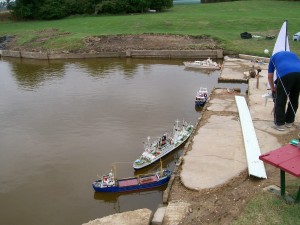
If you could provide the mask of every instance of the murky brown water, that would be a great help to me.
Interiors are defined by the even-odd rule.
[[[184,119],[195,124],[201,112],[195,110],[194,97],[199,87],[204,86],[210,90],[217,85],[218,72],[207,74],[194,70],[185,70],[181,60],[102,59],[58,61],[46,61],[11,59],[1,59],[0,64],[0,219],[1,224],[11,225],[20,224],[26,225],[39,224],[81,224],[90,220],[117,212],[121,212],[145,207],[154,210],[161,204],[163,188],[147,192],[113,195],[94,194],[91,184],[101,174],[110,171],[113,162],[117,162],[117,177],[134,176],[132,163],[143,151],[143,143],[147,136],[156,137],[166,131],[170,131],[176,119]],[[182,150],[181,148],[164,159],[164,165],[173,168]],[[155,170],[158,164],[148,170]]]

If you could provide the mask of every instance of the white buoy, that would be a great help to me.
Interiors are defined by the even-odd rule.
[[[264,52],[265,54],[269,54],[269,50],[267,49],[265,49]]]

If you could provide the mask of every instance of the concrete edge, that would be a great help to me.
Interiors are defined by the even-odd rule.
[[[270,58],[265,57],[253,56],[251,55],[239,54],[239,58],[250,60],[258,60],[268,63],[270,59]]]
[[[9,50],[0,50],[0,57],[9,57],[20,58],[39,59],[47,60],[51,59],[70,59],[93,58],[108,58],[112,57],[113,58],[117,57],[119,58],[123,57],[140,58],[171,58],[175,59],[180,58],[207,58],[207,57],[219,59],[223,58],[223,49],[213,50],[131,50],[129,49],[125,51],[115,52],[104,52],[82,53],[78,54],[74,53],[63,53],[55,54],[57,53],[39,52],[13,51]]]
[[[202,114],[200,114],[200,115],[198,118],[196,125],[195,125],[191,135],[190,136],[186,143],[184,147],[183,153],[179,158],[178,162],[177,162],[173,173],[170,180],[169,179],[168,185],[164,192],[163,193],[163,204],[168,204],[169,195],[175,178],[177,176],[176,174],[178,171],[180,165],[182,164],[183,160],[183,156],[186,155],[192,143],[193,138],[196,132],[202,118]],[[208,105],[210,98],[208,98],[208,99],[202,110],[203,111],[205,111]],[[215,87],[211,92],[212,94],[215,90]]]

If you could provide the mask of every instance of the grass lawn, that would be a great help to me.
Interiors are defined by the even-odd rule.
[[[300,204],[289,204],[285,202],[282,198],[278,196],[273,193],[267,192],[261,192],[253,199],[247,204],[243,212],[237,220],[232,223],[232,225],[253,225],[251,224],[260,225],[294,225],[299,224],[300,218]],[[295,198],[298,190],[299,185],[296,181],[287,186],[287,191],[289,191],[291,197]]]
[[[165,12],[161,13],[156,13],[125,15],[90,16],[70,17],[62,20],[48,21],[14,22],[0,22],[0,35],[19,35],[19,45],[37,37],[35,31],[39,31],[47,29],[59,29],[60,32],[70,32],[70,35],[55,38],[50,41],[41,43],[46,49],[73,49],[81,46],[81,40],[87,36],[99,35],[122,34],[158,33],[167,34],[208,35],[220,41],[225,50],[239,53],[265,56],[263,50],[267,48],[272,51],[276,39],[270,40],[264,39],[268,35],[277,35],[284,21],[288,19],[288,31],[290,38],[290,45],[291,49],[300,55],[300,42],[293,42],[292,35],[300,31],[300,20],[299,18],[300,6],[299,2],[289,1],[273,1],[253,0],[251,1],[242,1],[226,2],[211,4],[199,4],[177,5]],[[263,37],[261,38],[254,38],[245,40],[240,38],[240,33],[245,31]]]

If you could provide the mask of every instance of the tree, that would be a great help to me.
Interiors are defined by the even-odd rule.
[[[150,8],[153,9],[157,10],[158,11],[162,11],[163,9],[170,8],[173,6],[173,0],[150,0]]]
[[[105,13],[113,14],[132,13],[143,13],[145,10],[150,8],[159,11],[169,8],[173,6],[173,0],[15,0],[15,4],[11,8],[13,11],[14,16],[18,19],[59,19],[70,15],[81,14],[90,14],[94,13],[98,14]],[[9,2],[12,0],[7,0],[5,1]]]
[[[27,18],[28,19],[38,19],[39,17],[39,9],[42,4],[43,6],[44,0],[16,0],[15,3],[16,4],[12,7],[13,13],[16,17],[16,18],[21,19]]]
[[[135,6],[131,8],[134,8],[134,12],[138,12],[142,13],[146,10],[145,9],[149,8],[150,2],[149,0],[130,0],[129,3],[130,1],[130,5]]]

